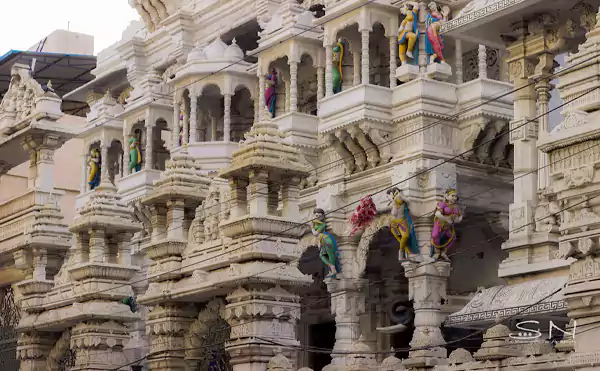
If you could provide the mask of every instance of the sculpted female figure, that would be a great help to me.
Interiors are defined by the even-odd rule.
[[[88,174],[88,183],[90,187],[90,191],[94,189],[99,185],[100,181],[101,166],[99,150],[93,148],[90,152],[88,163],[89,167]]]
[[[339,41],[333,49],[333,67],[332,71],[333,77],[333,93],[336,94],[341,92],[343,76],[343,70],[342,72],[343,64],[344,46],[341,40],[337,40]]]
[[[410,257],[410,255],[420,255],[419,249],[413,223],[411,218],[407,199],[402,194],[402,192],[399,188],[395,187],[388,190],[387,193],[391,198],[392,208],[391,212],[392,216],[390,223],[391,232],[398,242],[402,259],[406,259]]]
[[[141,171],[141,164],[142,160],[141,153],[138,140],[134,137],[131,137],[129,141],[130,145],[130,154],[129,169],[132,174],[135,168],[135,172]]]
[[[439,32],[440,27],[447,17],[441,13],[441,10],[435,2],[430,2],[428,6],[429,11],[426,20],[426,32],[427,36],[426,41],[426,52],[430,57],[429,63],[432,64],[437,62],[441,63],[445,63],[443,54],[444,42],[442,37]]]
[[[446,252],[453,244],[456,238],[455,224],[462,222],[464,210],[457,205],[458,197],[456,189],[448,189],[445,193],[445,201],[437,204],[434,216],[434,224],[432,232],[430,256],[434,257],[437,251],[439,259],[449,260]]]
[[[330,271],[329,275],[325,278],[335,278],[337,274],[341,272],[341,268],[337,246],[337,243],[335,239],[330,233],[326,231],[327,226],[325,219],[325,213],[321,208],[317,208],[313,211],[315,218],[312,222],[312,231],[313,235],[319,238],[320,259],[329,267]]]
[[[267,106],[272,118],[276,117],[275,116],[276,104],[276,90],[278,83],[278,77],[277,72],[275,68],[273,68],[271,74],[267,75],[266,78],[265,101],[266,106]]]
[[[403,66],[407,61],[407,57],[413,59],[414,59],[414,53],[416,47],[419,35],[418,24],[418,3],[416,6],[412,4],[408,4],[402,8],[401,11],[405,16],[405,18],[402,22],[398,31],[398,35],[399,57]]]

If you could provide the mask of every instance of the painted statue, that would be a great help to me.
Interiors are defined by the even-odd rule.
[[[319,238],[319,251],[321,260],[329,267],[330,272],[327,278],[335,278],[337,274],[341,272],[341,268],[336,240],[330,233],[326,231],[327,227],[325,219],[325,213],[321,208],[317,208],[313,211],[315,218],[312,222],[312,233]]]
[[[340,92],[342,88],[343,72],[343,67],[344,45],[340,39],[336,45],[333,49],[333,67],[332,71],[333,93],[336,94]]]
[[[273,68],[270,74],[266,76],[266,80],[265,99],[265,103],[273,119],[275,117],[276,105],[276,91],[278,84],[278,74],[275,68]]]
[[[415,54],[419,36],[418,21],[418,8],[411,4],[408,4],[402,8],[402,13],[405,17],[400,26],[398,36],[399,57],[403,66],[407,61],[407,57],[411,59],[415,59]]]
[[[130,150],[129,169],[133,174],[134,169],[136,173],[141,170],[141,166],[142,160],[140,147],[139,142],[136,137],[131,137],[129,141],[130,147],[129,145]]]
[[[101,166],[101,162],[100,155],[98,149],[91,149],[88,163],[89,167],[88,174],[88,183],[90,187],[90,191],[94,189],[98,186],[100,182]]]
[[[412,255],[420,255],[419,248],[414,227],[410,214],[408,201],[402,194],[402,192],[399,188],[395,187],[388,190],[387,193],[391,199],[392,207],[391,211],[392,217],[390,221],[390,229],[393,236],[395,237],[399,244],[401,259],[407,259]]]
[[[463,220],[464,210],[459,207],[457,203],[458,199],[457,191],[454,189],[449,189],[445,192],[444,201],[437,204],[434,216],[434,222],[431,239],[430,257],[435,257],[437,251],[438,259],[449,260],[446,252],[454,244],[456,237],[455,225]]]
[[[439,31],[442,24],[447,18],[442,13],[436,2],[430,2],[428,6],[428,14],[426,18],[426,43],[425,41],[426,52],[429,57],[429,63],[432,64],[437,62],[441,63],[445,63],[443,54],[444,46],[444,41]]]

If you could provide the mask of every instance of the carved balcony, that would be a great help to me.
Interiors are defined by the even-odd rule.
[[[386,123],[391,123],[392,117],[392,90],[388,88],[374,85],[358,85],[349,89],[319,101],[319,117],[321,120],[318,130],[320,134],[333,132],[351,124],[361,122]]]
[[[197,163],[201,165],[202,171],[207,173],[217,171],[228,166],[231,162],[233,152],[239,149],[239,144],[235,142],[215,141],[208,141],[204,142],[199,142],[189,143],[187,146],[187,154],[195,159]],[[177,154],[183,151],[183,147],[178,147],[171,150],[171,154]]]
[[[461,114],[460,119],[465,119],[480,115],[485,115],[491,117],[502,118],[510,120],[513,116],[513,110],[514,94],[506,94],[513,90],[514,86],[507,82],[499,81],[485,78],[483,79],[476,79],[457,86],[456,92],[458,103],[462,110],[473,107],[468,112]]]
[[[284,141],[289,144],[304,147],[315,147],[318,145],[317,138],[319,122],[319,118],[317,116],[296,112],[290,112],[273,119],[273,122],[277,124],[279,129],[284,136]]]
[[[123,202],[128,203],[131,201],[138,199],[150,194],[154,188],[154,182],[158,180],[162,171],[151,169],[143,169],[138,172],[126,176],[117,181],[118,194],[122,197]]]

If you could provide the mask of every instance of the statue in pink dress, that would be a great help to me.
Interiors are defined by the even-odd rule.
[[[439,6],[435,2],[431,1],[428,6],[429,11],[426,18],[426,38],[425,46],[426,52],[429,57],[429,63],[432,64],[437,62],[441,63],[445,63],[443,52],[444,50],[444,40],[440,33],[440,27],[447,19],[447,10],[443,13]]]
[[[451,248],[456,239],[455,225],[463,221],[464,209],[459,207],[457,203],[458,199],[457,191],[454,189],[448,189],[445,193],[445,200],[437,204],[434,216],[434,222],[431,240],[430,256],[433,258],[449,261],[446,251]]]
[[[276,103],[276,90],[278,83],[278,76],[277,72],[275,68],[273,68],[271,73],[266,76],[266,80],[265,99],[265,104],[273,119],[275,117]]]

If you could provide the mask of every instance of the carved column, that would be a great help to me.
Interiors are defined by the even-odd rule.
[[[268,197],[265,191],[268,189],[268,173],[255,170],[250,173],[249,184],[250,189],[249,190],[248,201],[250,209],[249,210],[250,214],[257,216],[264,216],[268,214]]]
[[[129,328],[123,325],[113,321],[104,322],[104,321],[97,320],[93,321],[82,322],[73,327],[71,331],[71,347],[76,352],[75,362],[75,366],[69,369],[75,371],[109,371],[121,368],[131,362],[125,355],[122,350],[125,343],[129,341]]]
[[[370,80],[370,61],[369,57],[370,57],[369,53],[370,29],[364,29],[359,32],[361,32],[361,69],[362,81],[361,79],[362,84],[369,84]]]
[[[554,86],[550,83],[550,77],[552,73],[554,65],[554,55],[547,53],[540,56],[540,62],[538,67],[541,67],[540,73],[536,76],[538,79],[535,86],[535,90],[537,95],[537,115],[542,117],[538,118],[539,124],[539,131],[547,134],[550,130],[549,117],[549,102],[551,97],[550,93]],[[549,182],[548,155],[542,151],[538,151],[538,191],[542,191],[548,186]]]
[[[82,177],[81,190],[80,190],[82,194],[86,192],[87,192],[88,188],[88,155],[85,151],[82,155]]]
[[[327,289],[331,296],[331,307],[332,313],[335,317],[336,329],[335,337],[336,341],[331,355],[332,359],[332,364],[345,365],[350,355],[343,353],[352,351],[353,344],[357,342],[361,335],[360,330],[360,318],[365,312],[366,301],[368,284],[368,280],[345,278],[339,279],[326,279]]]
[[[224,313],[224,317],[231,327],[230,340],[227,344],[226,348],[231,358],[230,363],[234,371],[266,371],[268,362],[273,356],[276,348],[289,358],[296,354],[299,343],[296,339],[296,324],[300,316],[300,297],[282,287],[261,287],[240,288],[227,296],[227,303]]]
[[[289,61],[290,73],[290,91],[289,89],[290,95],[290,112],[297,112],[298,106],[298,85],[297,81],[298,77],[298,62],[294,61]]]
[[[282,184],[282,201],[283,205],[282,210],[282,217],[287,218],[291,220],[295,220],[299,219],[300,215],[299,206],[299,194],[300,178],[292,178]]]
[[[266,105],[265,96],[265,83],[266,85],[265,76],[260,72],[260,68],[259,70],[258,75],[259,85],[259,110],[260,108],[259,115],[259,120],[260,118],[260,113]]]
[[[446,283],[450,273],[450,263],[441,261],[431,264],[419,264],[405,260],[402,264],[409,282],[409,300],[412,300],[415,313],[414,324],[415,328],[410,345],[412,349],[409,353],[409,359],[405,361],[406,365],[412,367],[422,367],[435,365],[435,359],[446,359],[447,351],[444,346],[445,342],[440,327],[445,317],[441,311],[442,299],[446,300]]]
[[[45,135],[43,136],[29,136],[22,142],[23,148],[30,152],[30,161],[29,184],[30,188],[35,188],[42,191],[51,192],[54,188],[53,170],[54,164],[53,156],[55,151],[62,143],[59,137],[52,135]]]
[[[464,82],[463,71],[463,59],[462,40],[459,39],[455,39],[455,68],[456,84],[461,84]]]
[[[107,143],[101,143],[101,172],[100,177],[101,183],[107,183],[109,182],[108,161],[108,154],[109,144]]]
[[[324,81],[325,77],[325,69],[322,67],[317,67],[317,96],[318,100],[322,99],[324,97],[325,91],[325,85]]]
[[[333,95],[333,49],[332,45],[325,45],[326,60],[325,73],[325,97],[329,97]]]
[[[247,214],[247,205],[248,201],[247,196],[247,191],[248,181],[241,179],[233,179],[229,181],[231,205],[230,204],[231,209],[230,212],[232,218],[239,217]]]
[[[189,118],[190,120],[189,112],[189,108],[190,108],[188,103],[184,98],[182,103],[183,109],[183,120],[182,124],[183,126],[182,134],[183,138],[182,141],[182,145],[188,143],[189,141]]]
[[[148,315],[146,323],[146,332],[150,338],[150,352],[147,358],[147,366],[149,371],[185,371],[185,344],[184,337],[187,332],[190,325],[194,320],[195,312],[188,308],[184,308],[174,304],[163,304],[165,305],[156,306]]]
[[[528,85],[534,69],[533,64],[529,61],[521,58],[510,62],[511,78],[515,84],[514,103],[514,120],[510,123],[511,130],[519,126],[519,128],[510,133],[510,140],[514,147],[514,201],[510,208],[510,219],[511,239],[519,235],[532,233],[533,229],[530,223],[533,219],[533,215],[537,201],[537,179],[538,151],[536,147],[536,142],[538,134],[537,122],[531,120],[537,116],[535,86]]]
[[[482,79],[487,79],[487,49],[485,45],[479,45],[478,50],[478,60],[479,78]]]
[[[55,339],[49,336],[49,333],[42,333],[29,332],[19,334],[17,345],[17,358],[20,362],[19,370],[24,371],[47,371],[47,359],[50,352],[53,347]]]
[[[184,200],[169,200],[167,203],[167,238],[171,239],[180,240],[184,240],[184,230],[183,226],[184,220]]]
[[[223,95],[224,97],[224,120],[223,118],[224,124],[224,134],[223,140],[224,142],[228,142],[230,141],[231,129],[231,107],[232,95],[227,93]]]
[[[36,187],[37,169],[37,156],[38,154],[36,149],[34,148],[31,149],[29,149],[29,157],[28,180],[28,189],[32,189]]]
[[[353,86],[360,85],[361,81],[361,55],[360,50],[354,50],[356,51],[352,51],[353,63]],[[355,48],[359,49],[358,47]]]
[[[153,146],[154,144],[153,135],[155,124],[148,122],[146,122],[146,146],[144,155],[145,169],[148,170],[153,169],[153,162],[154,150]]]
[[[397,64],[397,36],[389,36],[390,62],[390,71],[389,75],[390,81],[390,88],[393,88],[397,86],[396,72]]]
[[[197,142],[198,121],[197,114],[197,109],[198,97],[194,93],[190,93],[190,118],[189,139],[189,143],[193,143]]]
[[[173,120],[172,143],[172,148],[177,148],[179,145],[179,139],[180,123],[181,103],[175,100],[174,104]]]

